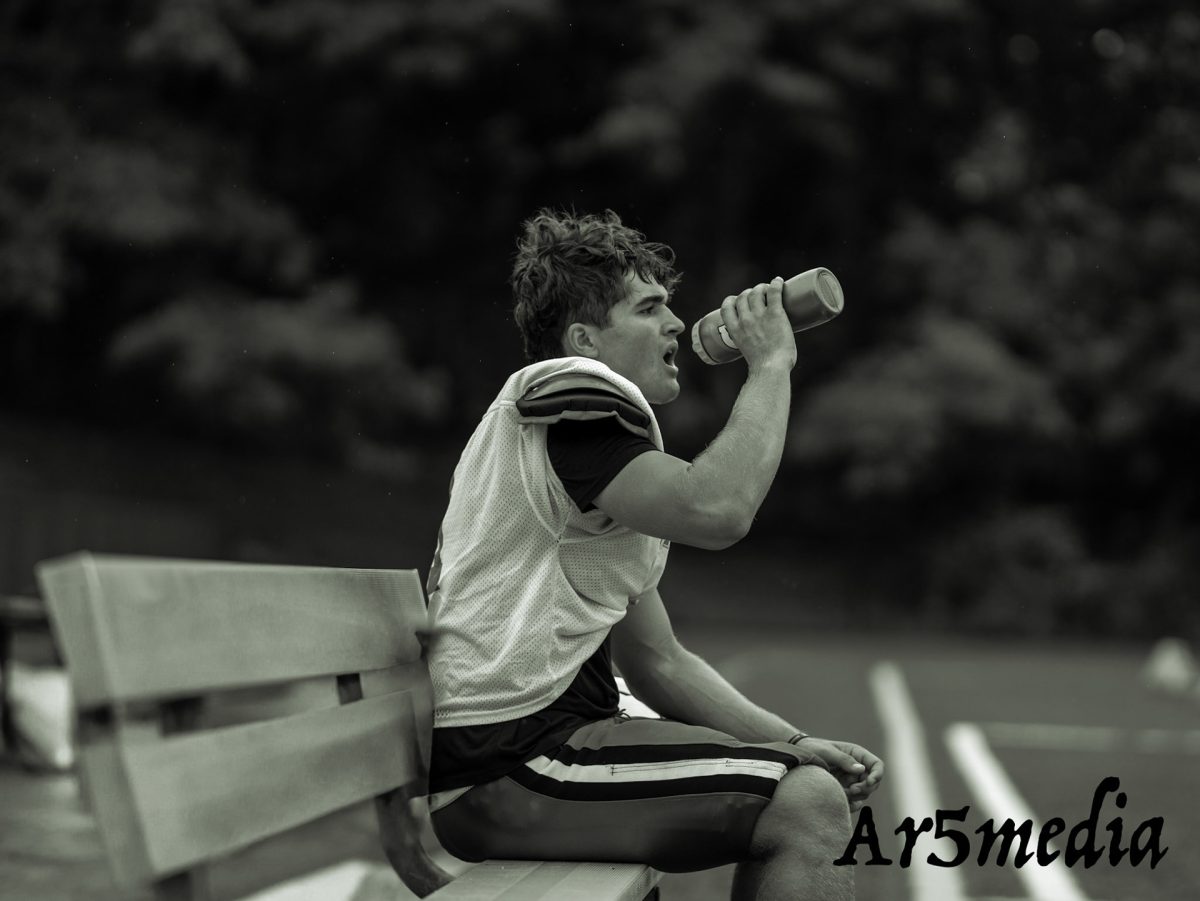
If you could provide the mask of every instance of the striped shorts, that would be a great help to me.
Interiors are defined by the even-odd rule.
[[[642,862],[668,872],[699,870],[747,860],[755,822],[788,770],[807,761],[807,757],[787,742],[747,744],[715,730],[664,720],[620,716],[582,726],[561,747],[534,759],[503,778],[473,788],[432,815],[436,834],[447,850],[463,860],[512,859]]]

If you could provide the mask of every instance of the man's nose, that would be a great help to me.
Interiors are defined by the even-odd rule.
[[[684,322],[673,313],[668,310],[669,318],[665,330],[666,334],[673,336],[678,334],[684,331],[686,327]]]

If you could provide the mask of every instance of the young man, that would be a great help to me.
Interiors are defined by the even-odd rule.
[[[526,222],[513,273],[516,319],[532,364],[513,374],[486,413],[459,460],[429,582],[435,722],[431,783],[434,826],[446,848],[460,857],[640,861],[674,872],[737,863],[735,898],[847,899],[853,896],[851,868],[831,866],[850,838],[850,815],[880,782],[883,764],[870,752],[851,743],[812,737],[749,701],[676,639],[657,587],[671,541],[718,550],[744,537],[775,476],[784,444],[796,345],[782,306],[781,278],[724,299],[722,319],[744,355],[748,374],[725,428],[691,463],[666,454],[651,405],[670,403],[679,393],[675,359],[684,325],[668,307],[677,277],[671,251],[623,225],[615,214],[576,216],[543,211]],[[634,694],[665,719],[631,718],[620,712],[612,665],[615,661]]]

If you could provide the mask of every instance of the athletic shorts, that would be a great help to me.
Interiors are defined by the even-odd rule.
[[[454,855],[464,860],[507,859],[638,862],[669,872],[699,870],[748,860],[753,827],[784,775],[795,766],[812,762],[808,754],[785,742],[747,744],[715,730],[658,719],[618,716],[581,727],[560,747],[532,760],[503,778],[473,788],[431,816],[440,842]]]

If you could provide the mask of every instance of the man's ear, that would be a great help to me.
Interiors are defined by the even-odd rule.
[[[599,351],[595,343],[594,334],[596,327],[585,323],[576,322],[571,324],[566,328],[562,343],[567,355],[588,357],[594,359],[598,357]]]

